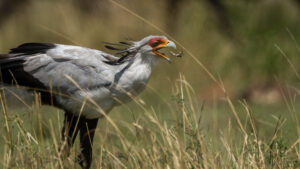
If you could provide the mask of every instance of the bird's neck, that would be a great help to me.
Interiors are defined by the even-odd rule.
[[[157,61],[155,59],[151,58],[146,58],[149,56],[143,56],[139,54],[135,55],[132,59],[125,63],[120,67],[119,68],[114,77],[114,82],[115,86],[113,92],[114,97],[118,98],[119,103],[125,103],[131,100],[133,96],[135,96],[141,92],[145,87],[149,79],[153,69]],[[128,93],[129,91],[130,95],[129,97]]]
[[[143,66],[148,67],[148,70],[149,68],[152,72],[152,70],[157,63],[158,62],[158,58],[155,56],[148,55],[141,53],[137,53],[135,57],[134,56],[133,64],[136,66],[140,65]]]
[[[152,56],[143,56],[143,54],[139,53],[137,53],[135,57],[123,66],[119,68],[121,68],[116,75],[115,82],[120,82],[120,85],[129,86],[133,84],[143,84],[147,83],[149,79],[153,69],[157,62],[157,58],[155,58]]]

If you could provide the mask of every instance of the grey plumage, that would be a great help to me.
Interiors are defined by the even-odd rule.
[[[81,104],[75,101],[82,101],[89,97],[97,102],[102,109],[106,112],[110,110],[121,101],[125,103],[132,99],[125,93],[130,91],[132,95],[138,94],[144,87],[150,76],[152,69],[158,57],[151,51],[152,47],[148,45],[149,39],[158,38],[167,39],[162,36],[149,36],[138,42],[132,42],[131,46],[123,41],[120,45],[126,48],[119,49],[117,53],[118,57],[96,50],[77,46],[43,43],[27,43],[12,49],[9,54],[1,55],[0,60],[0,65],[4,80],[7,84],[11,80],[10,71],[19,85],[28,86],[34,88],[51,89],[54,94],[55,103],[59,107],[78,115]],[[98,118],[102,115],[92,106],[87,103],[82,115],[88,118]],[[60,93],[71,96],[69,99],[61,95],[55,93]]]

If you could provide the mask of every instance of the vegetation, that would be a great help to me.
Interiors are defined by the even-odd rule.
[[[167,11],[169,1],[92,1],[96,4],[89,10],[82,10],[71,1],[28,0],[4,21],[0,21],[0,51],[5,52],[23,42],[38,41],[73,44],[104,50],[102,41],[119,41],[128,38],[139,39],[150,34],[162,34],[169,35],[185,53],[182,58],[172,58],[173,63],[161,62],[153,73],[153,76],[145,92],[128,105],[121,106],[113,110],[106,119],[101,120],[97,129],[94,144],[93,168],[229,168],[300,168],[299,79],[299,36],[300,32],[298,18],[300,11],[297,1],[241,1],[237,2],[223,1],[222,17],[205,1],[181,1],[176,15]],[[40,105],[39,95],[26,95],[22,89],[12,89],[7,87],[1,91],[0,129],[2,134],[0,138],[0,168],[80,168],[74,161],[78,145],[69,154],[61,151],[64,144],[60,141],[63,116],[62,110]]]

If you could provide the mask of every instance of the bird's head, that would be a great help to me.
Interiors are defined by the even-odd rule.
[[[175,43],[169,40],[164,36],[148,36],[141,40],[142,41],[135,42],[135,48],[138,48],[139,51],[146,54],[165,59],[170,62],[171,61],[169,57],[167,57],[165,53],[159,52],[159,51],[164,48],[172,48],[176,49],[176,47]]]
[[[120,42],[119,44],[116,44],[105,42],[106,43],[105,47],[112,50],[118,50],[117,54],[121,55],[120,59],[105,62],[112,65],[116,65],[121,64],[135,57],[139,53],[144,55],[141,56],[148,60],[158,60],[155,58],[161,58],[165,59],[170,62],[171,62],[170,58],[166,56],[167,55],[162,52],[160,52],[161,49],[166,48],[172,48],[176,49],[176,47],[175,43],[167,39],[167,37],[163,36],[152,36],[152,35],[146,37],[139,41]],[[175,56],[180,57],[182,56],[182,52],[181,51],[178,55],[171,51],[167,51],[172,55]],[[121,46],[125,46],[125,49],[116,48],[110,45]]]

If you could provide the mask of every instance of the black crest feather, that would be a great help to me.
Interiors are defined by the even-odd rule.
[[[103,42],[107,45],[104,46],[108,49],[117,51],[116,54],[117,55],[121,56],[120,57],[119,59],[106,61],[104,62],[111,65],[119,65],[127,61],[130,57],[130,56],[134,55],[135,52],[129,50],[129,48],[132,44],[130,42],[126,42],[122,41],[118,43]],[[124,47],[125,48],[121,49],[119,47]],[[117,48],[113,46],[119,46]]]
[[[116,48],[108,45],[107,45],[105,45],[106,48],[112,50],[117,50],[118,51],[123,49]]]

